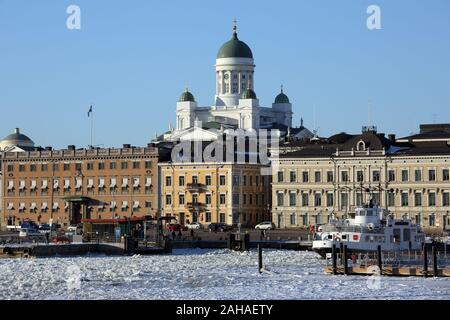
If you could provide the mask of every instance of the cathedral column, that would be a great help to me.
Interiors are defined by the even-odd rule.
[[[242,94],[242,87],[241,89],[242,84],[241,86],[242,80],[242,74],[240,71],[238,74],[238,93],[241,94]]]

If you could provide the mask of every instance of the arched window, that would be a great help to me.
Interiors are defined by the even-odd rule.
[[[366,150],[366,146],[364,141],[360,140],[357,144],[357,151],[364,151]]]

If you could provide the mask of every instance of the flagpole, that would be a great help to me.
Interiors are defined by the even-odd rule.
[[[91,136],[90,134],[91,142],[91,148],[93,148],[93,111],[92,109],[91,116]]]

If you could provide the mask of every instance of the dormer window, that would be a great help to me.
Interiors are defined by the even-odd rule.
[[[357,151],[364,151],[366,150],[366,146],[364,141],[360,140],[357,144]]]

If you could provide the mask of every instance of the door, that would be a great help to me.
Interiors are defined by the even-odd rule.
[[[185,213],[180,213],[179,216],[179,222],[181,225],[185,225]]]

